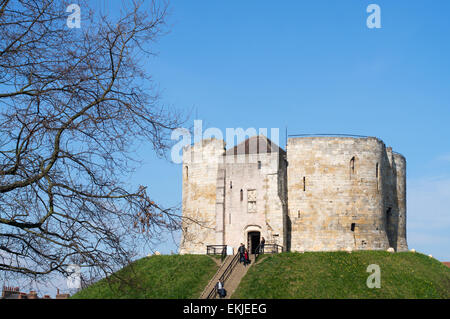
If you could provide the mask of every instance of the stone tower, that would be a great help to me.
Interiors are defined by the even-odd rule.
[[[217,139],[203,140],[196,144],[183,150],[183,172],[182,211],[183,215],[182,236],[180,247],[180,253],[204,254],[206,250],[206,245],[221,243],[223,239],[220,219],[223,218],[223,163],[225,151],[225,142]]]
[[[377,250],[392,247],[398,251],[407,250],[406,235],[406,162],[403,156],[394,152],[377,138],[337,137],[309,137],[289,138],[286,152],[263,136],[253,136],[232,149],[225,150],[225,141],[214,139],[204,140],[183,150],[183,230],[180,253],[205,254],[207,245],[228,245],[236,248],[243,242],[253,250],[262,236],[266,238],[266,243],[275,243],[290,251],[330,251],[350,248],[354,250]]]
[[[290,228],[289,249],[295,251],[330,251],[350,248],[354,250],[382,250],[392,247],[397,250],[407,250],[406,239],[405,160],[402,155],[394,153],[378,138],[330,137],[303,137],[288,139],[287,149],[288,171],[288,227]]]

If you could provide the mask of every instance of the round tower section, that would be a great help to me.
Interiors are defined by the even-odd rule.
[[[393,152],[394,160],[394,164],[396,179],[397,206],[398,208],[398,223],[397,240],[397,244],[396,251],[407,251],[408,249],[406,237],[406,160],[404,156],[398,153]]]
[[[383,189],[384,185],[381,170],[382,164],[386,154],[384,142],[376,138],[330,137],[309,137],[289,138],[287,148],[288,170],[287,174],[288,184],[288,216],[290,247],[292,251],[330,251],[350,248],[355,250],[362,249],[387,249],[389,245],[386,229],[386,219],[384,215]]]

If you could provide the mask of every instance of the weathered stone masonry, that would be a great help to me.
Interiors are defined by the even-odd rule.
[[[250,235],[264,236],[267,242],[277,243],[292,251],[330,251],[346,249],[361,250],[377,250],[392,247],[398,251],[407,250],[406,235],[406,162],[403,156],[394,152],[377,138],[328,137],[305,137],[288,139],[286,152],[263,136],[255,136],[229,150],[225,150],[225,141],[214,139],[205,140],[183,150],[183,234],[179,253],[205,254],[206,245],[227,245],[237,248],[241,242],[251,246]]]

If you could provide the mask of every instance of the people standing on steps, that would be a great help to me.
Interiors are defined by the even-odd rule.
[[[216,284],[216,288],[220,298],[224,298],[226,295],[226,291],[224,287],[224,283],[223,282],[219,280]]]
[[[246,250],[244,245],[242,242],[240,246],[238,249],[238,251],[240,255],[239,261],[240,263],[245,262],[245,250]]]
[[[245,266],[250,263],[248,250],[246,249],[245,248],[244,257],[244,266]]]
[[[257,253],[261,254],[264,254],[264,250],[265,240],[263,236],[260,243],[259,252]]]

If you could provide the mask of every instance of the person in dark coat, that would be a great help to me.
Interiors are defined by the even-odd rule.
[[[260,243],[259,254],[264,254],[264,250],[265,240],[263,236]]]
[[[246,250],[244,245],[242,242],[240,246],[238,249],[239,255],[240,253],[240,257],[239,261],[240,263],[245,262],[245,258],[244,253],[245,255],[245,250]]]
[[[224,287],[224,283],[223,282],[219,280],[216,285],[216,288],[220,298],[224,298],[226,295],[226,291]]]

